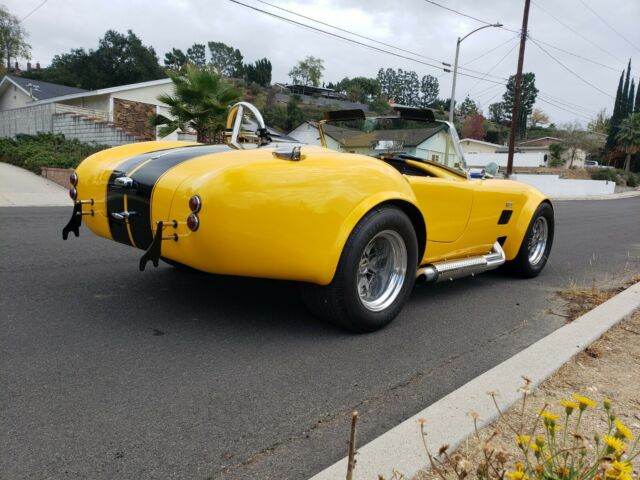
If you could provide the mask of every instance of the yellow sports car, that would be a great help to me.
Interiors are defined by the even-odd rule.
[[[138,143],[102,150],[83,161],[71,176],[70,194],[76,203],[71,219],[62,231],[65,240],[72,231],[77,237],[82,220],[97,235],[144,250],[139,267],[141,271],[149,261],[157,266],[160,259],[210,273],[300,281],[303,298],[313,312],[351,331],[372,332],[388,324],[402,309],[416,282],[447,281],[504,266],[520,277],[534,277],[543,270],[551,249],[554,230],[553,205],[540,191],[519,182],[488,178],[470,179],[453,125],[435,119],[432,111],[398,107],[391,117],[367,117],[361,110],[329,112],[304,144],[271,134],[255,106],[242,102],[231,108],[227,121],[226,142],[220,145],[165,141]],[[258,128],[249,132],[244,126],[251,115]]]

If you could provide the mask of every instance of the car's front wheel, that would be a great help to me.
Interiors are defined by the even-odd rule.
[[[391,206],[377,207],[368,213],[357,225],[351,234],[344,248],[333,281],[327,286],[303,285],[303,297],[308,307],[317,315],[331,322],[354,332],[371,332],[386,326],[400,312],[413,288],[418,260],[417,243],[415,231],[409,218],[402,210]]]
[[[507,267],[516,275],[523,278],[532,278],[540,274],[547,262],[552,246],[554,234],[554,215],[553,208],[547,203],[542,203],[537,209],[532,218],[519,250],[518,254],[515,259],[507,263]]]

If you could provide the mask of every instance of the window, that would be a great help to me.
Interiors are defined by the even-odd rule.
[[[431,159],[434,162],[439,162],[440,160],[440,156],[436,154],[432,154]]]

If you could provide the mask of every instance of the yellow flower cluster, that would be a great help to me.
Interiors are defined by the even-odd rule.
[[[625,450],[626,446],[623,441],[615,437],[609,435],[605,435],[602,437],[604,442],[609,448],[611,452],[615,452],[618,456],[622,454]]]
[[[624,462],[614,461],[609,469],[605,473],[606,477],[611,479],[618,480],[632,480],[631,474],[632,470],[632,465],[628,462]]]
[[[517,463],[513,472],[508,472],[505,476],[511,480],[528,480],[528,476],[525,471],[524,467],[521,463]]]
[[[592,407],[592,408],[597,406],[597,402],[594,401],[586,397],[575,394],[573,394],[573,399],[578,403],[580,410],[584,410],[588,407]]]
[[[618,419],[614,419],[614,424],[616,428],[616,436],[618,436],[627,440],[630,441],[634,439],[634,437],[630,429],[620,421]]]

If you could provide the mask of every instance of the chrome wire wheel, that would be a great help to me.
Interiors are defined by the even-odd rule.
[[[407,248],[401,235],[391,230],[384,230],[375,235],[368,243],[364,249],[359,262],[358,273],[356,277],[357,289],[361,303],[369,311],[378,312],[387,308],[397,299],[405,280],[407,269]]]
[[[539,216],[534,222],[528,246],[528,257],[529,263],[533,266],[537,265],[542,260],[544,256],[548,240],[549,229],[547,219],[543,216]]]

